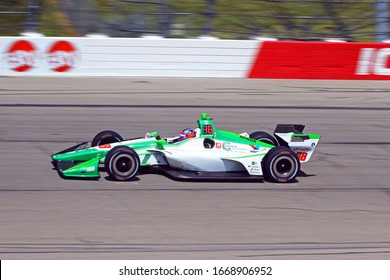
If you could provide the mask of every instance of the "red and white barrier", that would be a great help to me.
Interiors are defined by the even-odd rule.
[[[0,76],[98,76],[197,77],[254,78],[302,79],[339,79],[362,80],[390,80],[390,45],[383,43],[312,42],[280,41],[235,40],[175,39],[151,38],[96,38],[86,37],[80,38],[58,37],[0,37],[0,50],[2,58],[0,62]]]
[[[267,78],[290,79],[328,79],[369,80],[390,80],[390,45],[383,43],[358,43],[336,42],[298,42],[290,41],[280,42],[266,41],[259,48],[258,53],[248,74],[248,78]]]

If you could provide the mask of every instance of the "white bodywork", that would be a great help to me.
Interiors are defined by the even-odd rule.
[[[155,149],[147,150],[157,157],[163,153],[168,163],[172,168],[190,171],[221,172],[246,171],[251,175],[262,175],[261,160],[269,149],[269,148],[262,147],[257,149],[252,147],[251,145],[216,140],[213,148],[206,148],[204,145],[205,138],[195,138],[186,140],[179,144],[175,145],[176,144],[165,145],[163,149]]]
[[[214,172],[228,172],[247,171],[249,175],[255,175],[259,176],[263,175],[262,164],[262,160],[272,147],[254,145],[204,138],[195,137],[174,143],[169,143],[173,138],[165,139],[169,142],[160,147],[153,145],[148,148],[144,148],[136,149],[142,166],[167,165],[174,169],[189,171]],[[301,163],[309,160],[316,147],[319,139],[307,139],[300,141],[292,141],[293,133],[276,133],[277,136],[284,140],[297,155]],[[142,143],[149,140],[153,142],[157,139],[148,135],[144,138],[129,140],[117,143],[113,143],[105,147],[105,145],[99,147],[99,149],[109,149],[118,145],[124,145]],[[213,147],[205,145],[205,141],[210,141],[214,143]],[[241,135],[246,137],[248,133],[242,133]],[[105,162],[103,157],[101,163]]]

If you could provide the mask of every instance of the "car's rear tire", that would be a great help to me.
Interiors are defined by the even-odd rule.
[[[106,156],[105,161],[105,168],[108,173],[112,179],[119,181],[126,181],[132,179],[137,173],[139,169],[140,165],[140,160],[138,155],[132,148],[125,146],[116,146],[109,151]]]
[[[123,141],[123,139],[117,132],[109,130],[104,130],[106,131],[102,131],[95,136],[92,141],[91,144],[92,147],[113,143],[119,142]]]
[[[282,146],[277,146],[279,147],[272,148],[266,155],[262,162],[263,171],[266,179],[273,182],[282,183],[289,183],[294,181],[300,169],[300,162],[298,158],[294,152],[290,149],[286,147]]]
[[[275,146],[279,146],[279,145],[276,139],[271,135],[265,132],[261,131],[257,131],[252,133],[249,135],[250,138],[264,142],[268,144],[274,145]]]

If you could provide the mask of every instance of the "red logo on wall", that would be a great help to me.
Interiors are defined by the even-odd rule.
[[[5,56],[6,62],[9,68],[15,71],[20,72],[24,72],[29,70],[34,67],[37,54],[37,50],[35,46],[31,43],[25,40],[19,40],[12,44],[7,51]]]
[[[53,44],[49,49],[47,53],[48,53],[47,59],[51,70],[58,72],[64,72],[68,71],[74,67],[77,61],[78,56],[76,47],[69,42],[65,41],[58,41]]]
[[[360,50],[359,59],[357,64],[356,75],[383,75],[390,76],[390,48],[363,48]]]

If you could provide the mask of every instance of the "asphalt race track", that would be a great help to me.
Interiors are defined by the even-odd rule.
[[[82,78],[20,78],[0,77],[0,259],[317,259],[390,259],[390,186],[389,182],[390,132],[390,88],[388,82],[210,79]],[[309,163],[303,166],[304,175],[297,178],[299,182],[290,184],[210,182],[202,183],[173,181],[160,175],[141,175],[132,182],[116,182],[108,180],[105,172],[99,181],[64,180],[51,168],[50,155],[82,141],[91,141],[95,134],[104,129],[113,129],[127,138],[143,136],[145,132],[158,131],[162,137],[175,135],[184,127],[194,127],[202,111],[212,115],[218,128],[240,132],[251,132],[257,130],[272,132],[278,123],[301,123],[306,125],[305,132],[322,134],[322,138],[316,152]]]

